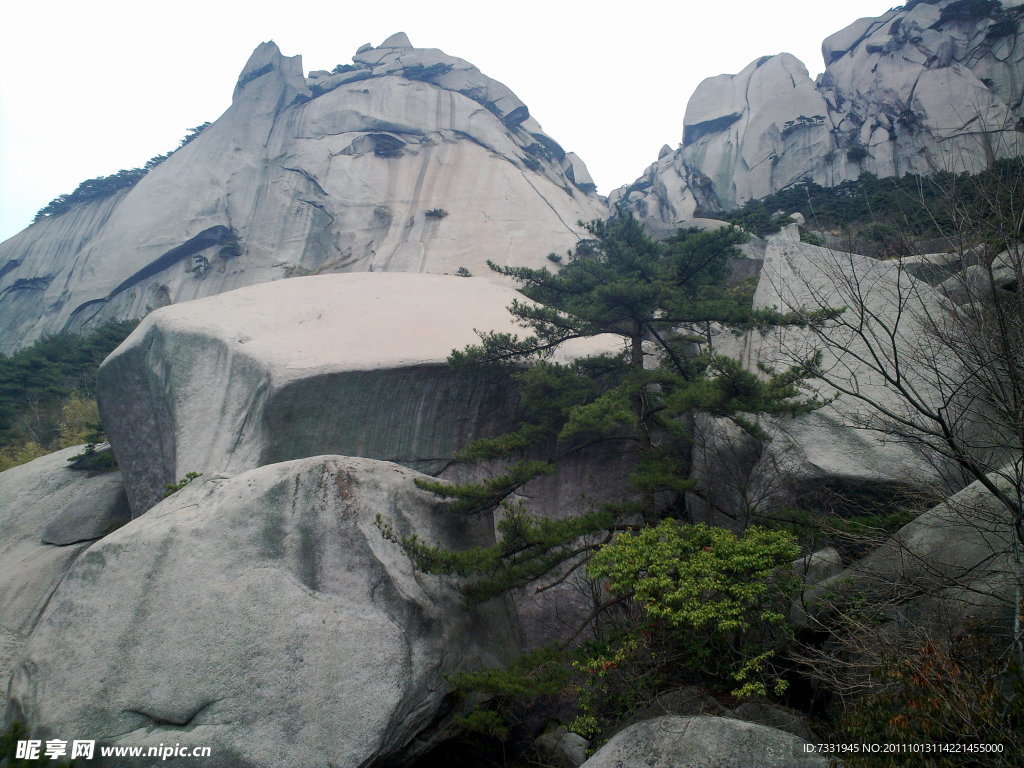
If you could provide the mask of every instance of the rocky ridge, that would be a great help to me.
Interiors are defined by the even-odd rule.
[[[1024,5],[1017,0],[978,2],[971,0],[914,0],[877,18],[863,18],[826,39],[822,46],[825,71],[812,81],[804,64],[788,53],[758,58],[736,75],[718,75],[704,80],[687,103],[681,147],[676,150],[667,147],[637,181],[612,193],[610,200],[659,225],[672,226],[699,213],[733,208],[747,200],[759,198],[806,180],[830,187],[868,172],[882,177],[932,173],[942,170],[977,172],[997,158],[1018,156],[1024,149],[1020,127],[1024,114],[1024,86],[1019,79],[1024,57],[1021,29]]]
[[[348,65],[304,77],[300,57],[284,57],[274,42],[260,44],[241,71],[230,108],[219,119],[130,188],[43,218],[0,246],[0,351],[10,351],[47,333],[80,328],[104,319],[140,317],[156,308],[253,284],[295,276],[335,272],[386,271],[489,274],[487,258],[506,265],[543,266],[547,253],[572,247],[582,234],[577,222],[602,217],[606,210],[583,163],[544,133],[523,102],[507,88],[466,62],[435,49],[414,49],[405,34],[396,34],[375,49],[365,45]]]

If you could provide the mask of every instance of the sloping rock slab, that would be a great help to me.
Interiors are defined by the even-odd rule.
[[[1014,604],[1013,524],[1009,512],[978,480],[907,524],[875,551],[843,571],[809,589],[803,602],[813,615],[823,613],[831,604],[857,598],[882,607],[894,630],[900,626],[948,631],[983,630],[1006,634],[1013,622]],[[993,480],[1012,496],[1014,492],[1007,482],[992,475]],[[802,609],[794,617],[803,624]]]
[[[584,764],[582,768],[617,768],[629,766],[644,766],[648,768],[783,768],[828,768],[828,758],[803,751],[806,743],[796,736],[770,727],[727,718],[708,716],[684,717],[666,716],[642,722],[623,730]]]
[[[35,630],[11,682],[9,717],[24,717],[33,733],[42,738],[87,738],[122,746],[209,746],[213,753],[202,761],[208,768],[362,766],[397,757],[442,711],[449,676],[475,664],[500,662],[515,649],[513,621],[501,600],[469,613],[446,581],[415,573],[399,547],[382,536],[375,519],[452,548],[490,542],[489,522],[454,518],[412,482],[418,474],[393,464],[358,458],[323,456],[268,466],[239,475],[203,477],[92,547],[70,570]],[[194,765],[195,759],[139,760],[138,765]]]
[[[68,469],[68,458],[82,452],[82,445],[54,453],[0,473],[0,687],[5,687],[16,658],[49,599],[68,567],[88,545],[129,516],[120,474],[116,472],[97,474]]]

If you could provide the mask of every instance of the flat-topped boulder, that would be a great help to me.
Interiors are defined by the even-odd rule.
[[[97,380],[102,419],[124,472],[133,510],[140,514],[162,498],[165,486],[192,472],[236,472],[284,460],[329,453],[390,460],[432,474],[442,473],[458,451],[474,439],[513,428],[517,414],[517,397],[505,385],[450,369],[445,361],[451,351],[480,341],[475,331],[522,332],[505,308],[520,294],[484,279],[429,275],[365,273],[298,278],[258,285],[153,312],[105,362]],[[579,352],[605,343],[599,340],[575,346]]]

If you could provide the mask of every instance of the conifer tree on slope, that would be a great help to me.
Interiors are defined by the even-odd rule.
[[[593,238],[581,241],[560,272],[489,264],[493,270],[514,279],[530,302],[516,300],[508,309],[532,334],[525,338],[503,333],[481,333],[481,344],[451,354],[451,365],[513,378],[518,384],[524,418],[517,431],[472,443],[458,457],[467,461],[506,459],[506,470],[480,483],[453,484],[425,480],[418,484],[450,500],[452,511],[471,515],[505,506],[499,526],[500,541],[491,547],[452,552],[386,529],[385,534],[401,543],[421,570],[464,577],[463,590],[469,602],[478,602],[551,573],[562,575],[581,564],[617,530],[654,525],[666,516],[680,516],[682,493],[695,485],[688,477],[689,445],[685,416],[697,410],[732,420],[752,435],[766,439],[753,417],[758,414],[795,415],[818,407],[820,402],[800,397],[799,383],[812,373],[818,361],[810,359],[781,373],[763,369],[760,376],[744,369],[737,360],[714,353],[711,324],[743,328],[795,321],[795,317],[751,309],[752,285],[726,286],[729,259],[747,236],[732,227],[709,232],[683,228],[661,243],[651,239],[632,216],[621,211],[614,218],[585,226]],[[583,515],[557,520],[534,517],[524,505],[505,501],[516,489],[536,476],[552,473],[558,460],[585,446],[616,440],[632,447],[631,501],[599,504]],[[551,354],[569,340],[611,334],[622,338],[622,352],[590,356],[560,364]]]

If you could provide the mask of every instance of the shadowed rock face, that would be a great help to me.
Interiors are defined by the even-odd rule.
[[[613,192],[610,202],[623,201],[638,214],[664,225],[691,217],[698,206],[706,210],[727,209],[806,179],[828,187],[868,172],[881,177],[983,169],[995,158],[1020,155],[1024,148],[1018,125],[1024,113],[1019,73],[1024,59],[1024,46],[1019,41],[1024,10],[1019,2],[1004,2],[1002,9],[988,15],[963,14],[954,0],[933,0],[895,9],[878,18],[863,18],[825,40],[822,47],[826,70],[813,82],[803,64],[789,54],[761,57],[736,75],[721,75],[704,80],[687,103],[682,144],[678,150],[666,152],[632,185]]]
[[[470,613],[446,580],[415,573],[401,548],[381,536],[377,516],[400,532],[458,548],[492,542],[489,521],[454,518],[438,505],[436,497],[414,486],[416,473],[393,464],[333,455],[266,466],[240,475],[203,477],[88,549],[68,572],[37,627],[12,679],[9,707],[37,734],[68,739],[72,733],[119,745],[179,744],[211,747],[210,766],[364,766],[408,753],[415,737],[443,713],[449,677],[472,666],[505,662],[517,647],[514,618],[501,600]]]
[[[466,62],[434,49],[413,49],[403,34],[356,55],[346,71],[303,75],[300,57],[284,57],[273,43],[261,43],[241,72],[230,108],[217,121],[129,189],[43,219],[0,246],[0,350],[9,351],[46,333],[79,328],[106,318],[140,317],[158,307],[286,277],[335,272],[378,271],[454,273],[462,266],[477,275],[488,275],[487,258],[503,264],[543,266],[546,254],[573,246],[581,233],[578,223],[605,215],[583,162],[545,134],[516,95]]]

